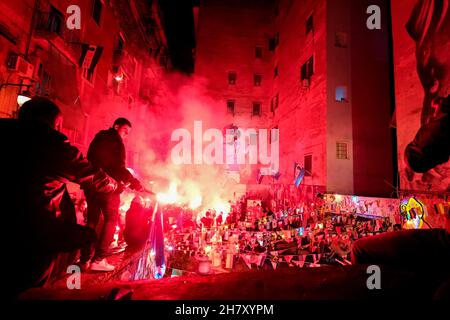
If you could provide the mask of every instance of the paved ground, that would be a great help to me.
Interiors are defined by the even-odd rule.
[[[133,291],[132,299],[142,300],[286,300],[356,299],[385,299],[413,297],[415,301],[432,298],[435,291],[438,286],[438,280],[422,274],[416,274],[388,268],[382,268],[382,290],[372,291],[367,289],[366,282],[368,277],[365,266],[347,266],[345,267],[328,267],[304,269],[297,269],[291,268],[272,271],[257,271],[239,272],[206,276],[193,275],[157,280],[134,282],[123,282],[90,274],[83,275],[81,290],[67,290],[61,281],[58,286],[48,289],[32,289],[22,295],[20,299],[91,300],[96,300],[106,296],[115,288]]]

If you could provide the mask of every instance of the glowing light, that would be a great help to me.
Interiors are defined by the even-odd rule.
[[[25,95],[18,95],[17,100],[17,102],[20,107],[26,102],[30,100],[31,100],[31,98]]]
[[[230,208],[231,208],[229,203],[225,202],[218,201],[213,205],[213,209],[218,213],[223,212],[221,213],[228,214],[230,210]]]
[[[129,192],[125,191],[125,192],[121,194],[121,204],[119,209],[121,214],[125,214],[128,211],[135,196],[134,193]]]
[[[116,74],[114,78],[117,82],[121,82],[122,81],[124,77],[123,78],[123,74]]]
[[[335,199],[337,202],[341,202],[342,200],[342,196],[340,195],[335,195]]]
[[[177,202],[178,198],[177,189],[177,184],[173,182],[170,184],[169,191],[166,193],[158,193],[157,195],[157,201],[163,204],[173,204]]]
[[[190,209],[195,209],[199,208],[202,204],[202,198],[201,196],[197,196],[195,197],[190,201],[189,206]]]
[[[354,203],[358,203],[358,197],[357,196],[353,196],[352,199],[352,200]]]

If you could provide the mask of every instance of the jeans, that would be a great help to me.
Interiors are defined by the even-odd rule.
[[[88,207],[87,210],[87,226],[95,230],[99,222],[100,214],[103,214],[104,222],[95,247],[95,253],[91,261],[100,261],[108,255],[108,250],[110,245],[113,240],[119,215],[120,199],[120,194],[118,193],[107,194],[91,193],[86,192],[86,199]],[[85,263],[90,260],[93,248],[90,245],[83,248],[81,252],[80,262]]]
[[[450,272],[450,234],[444,229],[429,229],[427,230],[406,230],[387,233],[371,237],[360,239],[354,243],[352,253],[352,260],[353,264],[367,264],[388,265],[415,269],[420,268],[441,270]]]

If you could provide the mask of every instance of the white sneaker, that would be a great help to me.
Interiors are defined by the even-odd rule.
[[[106,259],[103,259],[99,261],[95,261],[91,263],[90,268],[91,271],[96,271],[109,272],[114,271],[115,267],[107,262]]]

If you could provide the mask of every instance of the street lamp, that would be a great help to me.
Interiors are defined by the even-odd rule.
[[[116,74],[114,78],[117,82],[121,82],[123,79],[124,78],[122,73],[118,73],[120,74]]]
[[[31,84],[3,83],[4,84],[0,84],[0,90],[4,88],[4,87],[11,86],[20,87],[20,92],[17,97],[17,102],[20,108],[25,102],[31,100],[30,95],[29,89],[31,86]],[[26,90],[22,92],[22,87],[26,87],[27,88]]]
[[[31,98],[28,91],[25,92],[20,94],[19,94],[17,98],[17,102],[20,108],[23,104],[30,100],[31,100]]]

